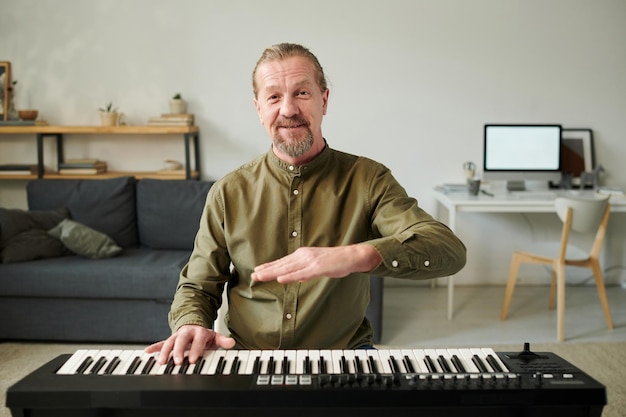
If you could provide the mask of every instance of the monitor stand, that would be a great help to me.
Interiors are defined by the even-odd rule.
[[[510,191],[525,191],[526,189],[524,180],[508,180],[507,183],[507,190]]]

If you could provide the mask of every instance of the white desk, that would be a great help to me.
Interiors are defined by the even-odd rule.
[[[446,193],[436,190],[435,197],[438,204],[438,214],[441,208],[447,209],[448,217],[447,224],[450,229],[456,233],[456,222],[457,212],[503,213],[555,213],[554,198],[539,195],[543,193],[530,191],[527,196],[520,196],[513,193],[504,192],[496,193],[492,196],[483,194],[472,196],[463,191]],[[454,311],[454,276],[448,276],[448,292],[447,318],[452,320]],[[611,197],[611,212],[626,212],[626,197]],[[555,195],[591,196],[595,193],[591,191],[556,191]],[[535,198],[528,198],[535,194]],[[443,221],[439,215],[439,221]]]

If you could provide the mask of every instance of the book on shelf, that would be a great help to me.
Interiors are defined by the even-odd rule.
[[[0,127],[3,126],[44,126],[48,125],[48,122],[44,120],[11,120],[7,121],[0,121]]]
[[[107,168],[105,165],[104,167],[86,168],[59,168],[58,173],[62,175],[93,175],[107,172]]]
[[[148,121],[148,125],[183,125],[187,126],[189,125],[193,125],[194,121],[194,114],[161,114],[161,116],[157,116],[149,117]]]
[[[0,164],[0,175],[33,175],[37,174],[37,164]]]
[[[623,196],[624,195],[624,191],[623,189],[619,187],[605,186],[601,186],[596,189],[597,193],[604,194],[619,196]]]
[[[69,159],[64,162],[58,164],[58,168],[61,169],[98,168],[106,167],[107,166],[106,162],[95,159],[84,158],[86,159]]]

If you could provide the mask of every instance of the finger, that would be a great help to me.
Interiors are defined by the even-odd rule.
[[[143,350],[147,353],[150,353],[159,352],[164,344],[164,341],[160,341],[148,346]]]
[[[191,345],[188,356],[190,364],[195,364],[198,359],[202,356],[207,344],[207,339],[204,335],[207,333],[202,333],[202,337],[198,332],[193,339]]]
[[[159,364],[163,365],[167,362],[170,356],[171,351],[174,344],[174,340],[175,336],[171,336],[163,342],[160,351],[159,355],[157,360]]]
[[[234,339],[230,337],[217,333],[215,333],[215,337],[214,341],[215,345],[221,348],[226,349],[230,349],[234,347],[236,343]]]
[[[174,345],[172,352],[172,355],[174,359],[174,363],[177,365],[181,365],[184,359],[185,353],[193,336],[191,336],[186,332],[179,332],[175,340]]]

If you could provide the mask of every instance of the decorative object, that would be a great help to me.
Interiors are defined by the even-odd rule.
[[[38,116],[38,110],[31,109],[27,109],[25,110],[18,110],[18,115],[19,119],[24,120],[33,121],[31,120],[36,120]]]
[[[562,163],[561,170],[564,175],[571,177],[572,185],[577,186],[581,184],[581,177],[583,173],[589,172],[593,172],[596,165],[592,130],[587,128],[572,128],[568,129],[564,128],[562,131]]]
[[[178,170],[182,169],[183,165],[179,162],[177,161],[168,159],[164,161],[164,169],[170,171]]]
[[[8,117],[10,101],[9,98],[10,97],[11,81],[10,62],[6,61],[0,61],[0,122],[9,120]]]
[[[170,113],[175,114],[182,114],[186,112],[186,103],[182,97],[180,93],[176,93],[169,102]]]
[[[104,126],[114,126],[118,125],[118,119],[119,115],[117,111],[117,107],[113,107],[112,102],[108,102],[104,107],[99,108],[100,113],[101,123]]]

